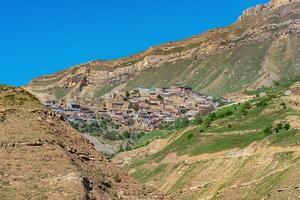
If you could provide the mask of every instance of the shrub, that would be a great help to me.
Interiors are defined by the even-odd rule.
[[[243,105],[244,108],[247,109],[251,109],[251,104],[249,102],[245,102]]]
[[[137,134],[137,137],[138,139],[144,136],[145,134],[145,132],[139,132],[141,133]]]
[[[225,113],[226,116],[229,116],[233,115],[233,111],[231,110],[227,110]]]
[[[127,138],[127,139],[131,137],[131,135],[128,131],[124,131],[126,132],[123,132],[122,136],[123,134],[123,137]]]
[[[290,124],[288,123],[287,122],[284,126],[285,131],[286,130],[289,130],[290,128]]]
[[[175,120],[174,128],[177,129],[181,129],[187,127],[189,123],[188,119],[184,118],[185,119],[180,119],[176,121]]]
[[[265,98],[261,100],[257,103],[256,104],[257,107],[265,107],[269,104],[267,103],[272,99],[269,97],[267,98]]]
[[[187,139],[189,140],[193,137],[193,133],[189,132],[187,135]]]
[[[287,107],[285,103],[283,101],[280,105],[284,108],[282,109],[286,109]]]
[[[210,127],[212,120],[209,118],[205,118],[204,122],[203,123],[204,127]]]
[[[209,117],[211,121],[215,120],[217,117],[215,112],[213,112],[209,114],[208,117],[208,119]]]
[[[276,133],[277,132],[280,132],[283,126],[281,123],[278,123],[275,128]]]
[[[197,113],[195,117],[194,122],[196,125],[199,125],[203,123],[203,118],[202,118],[200,113]]]
[[[271,135],[272,133],[272,128],[273,127],[270,126],[266,127],[263,131],[265,135]]]

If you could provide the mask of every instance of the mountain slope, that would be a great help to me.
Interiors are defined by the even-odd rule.
[[[0,86],[0,195],[0,199],[85,199],[89,200],[96,199],[164,199],[165,197],[152,189],[135,183],[130,177],[115,166],[108,159],[96,152],[92,144],[59,118],[59,116],[44,108],[35,97],[22,89],[4,86]]]
[[[155,187],[178,199],[265,199],[298,199],[300,195],[300,103],[300,81],[287,90],[293,92],[290,96],[286,96],[281,92],[264,97],[257,98],[245,103],[231,105],[220,109],[204,118],[204,122],[200,125],[194,125],[174,133],[167,138],[155,140],[147,146],[119,154],[114,158],[115,162],[120,164],[139,181]]]
[[[205,33],[182,41],[172,42],[151,48],[141,53],[123,59],[107,61],[98,60],[76,66],[54,74],[37,78],[24,87],[41,100],[69,98],[79,95],[86,104],[96,102],[97,98],[114,89],[129,89],[142,86],[149,87],[164,87],[178,82],[192,86],[196,90],[210,94],[219,95],[241,91],[245,89],[257,88],[263,85],[270,85],[272,81],[300,74],[300,0],[273,0],[268,4],[259,6],[246,10],[237,22],[226,28],[214,29]]]

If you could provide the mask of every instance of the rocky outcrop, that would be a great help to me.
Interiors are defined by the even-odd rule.
[[[284,5],[293,3],[298,2],[300,2],[299,0],[271,0],[269,4],[271,8],[272,7],[275,8],[273,7],[278,7]]]

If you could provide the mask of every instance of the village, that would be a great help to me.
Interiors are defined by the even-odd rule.
[[[82,106],[76,99],[70,99],[65,103],[63,102],[47,101],[45,105],[63,116],[67,121],[75,123],[85,122],[90,123],[100,118],[108,120],[117,125],[119,130],[132,132],[141,131],[149,132],[165,123],[171,123],[179,119],[193,120],[197,113],[204,115],[214,110],[218,106],[218,102],[212,97],[193,91],[191,87],[185,86],[175,85],[168,88],[139,88],[129,91],[115,91],[107,94],[100,99],[100,102],[96,108],[89,108]]]

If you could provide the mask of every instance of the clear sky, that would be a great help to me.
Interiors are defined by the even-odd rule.
[[[34,77],[55,72],[73,65],[96,59],[109,59],[123,57],[144,50],[148,47],[170,41],[179,40],[205,31],[211,28],[227,26],[235,21],[244,9],[258,4],[267,2],[267,0],[0,0],[0,84],[24,85]]]

